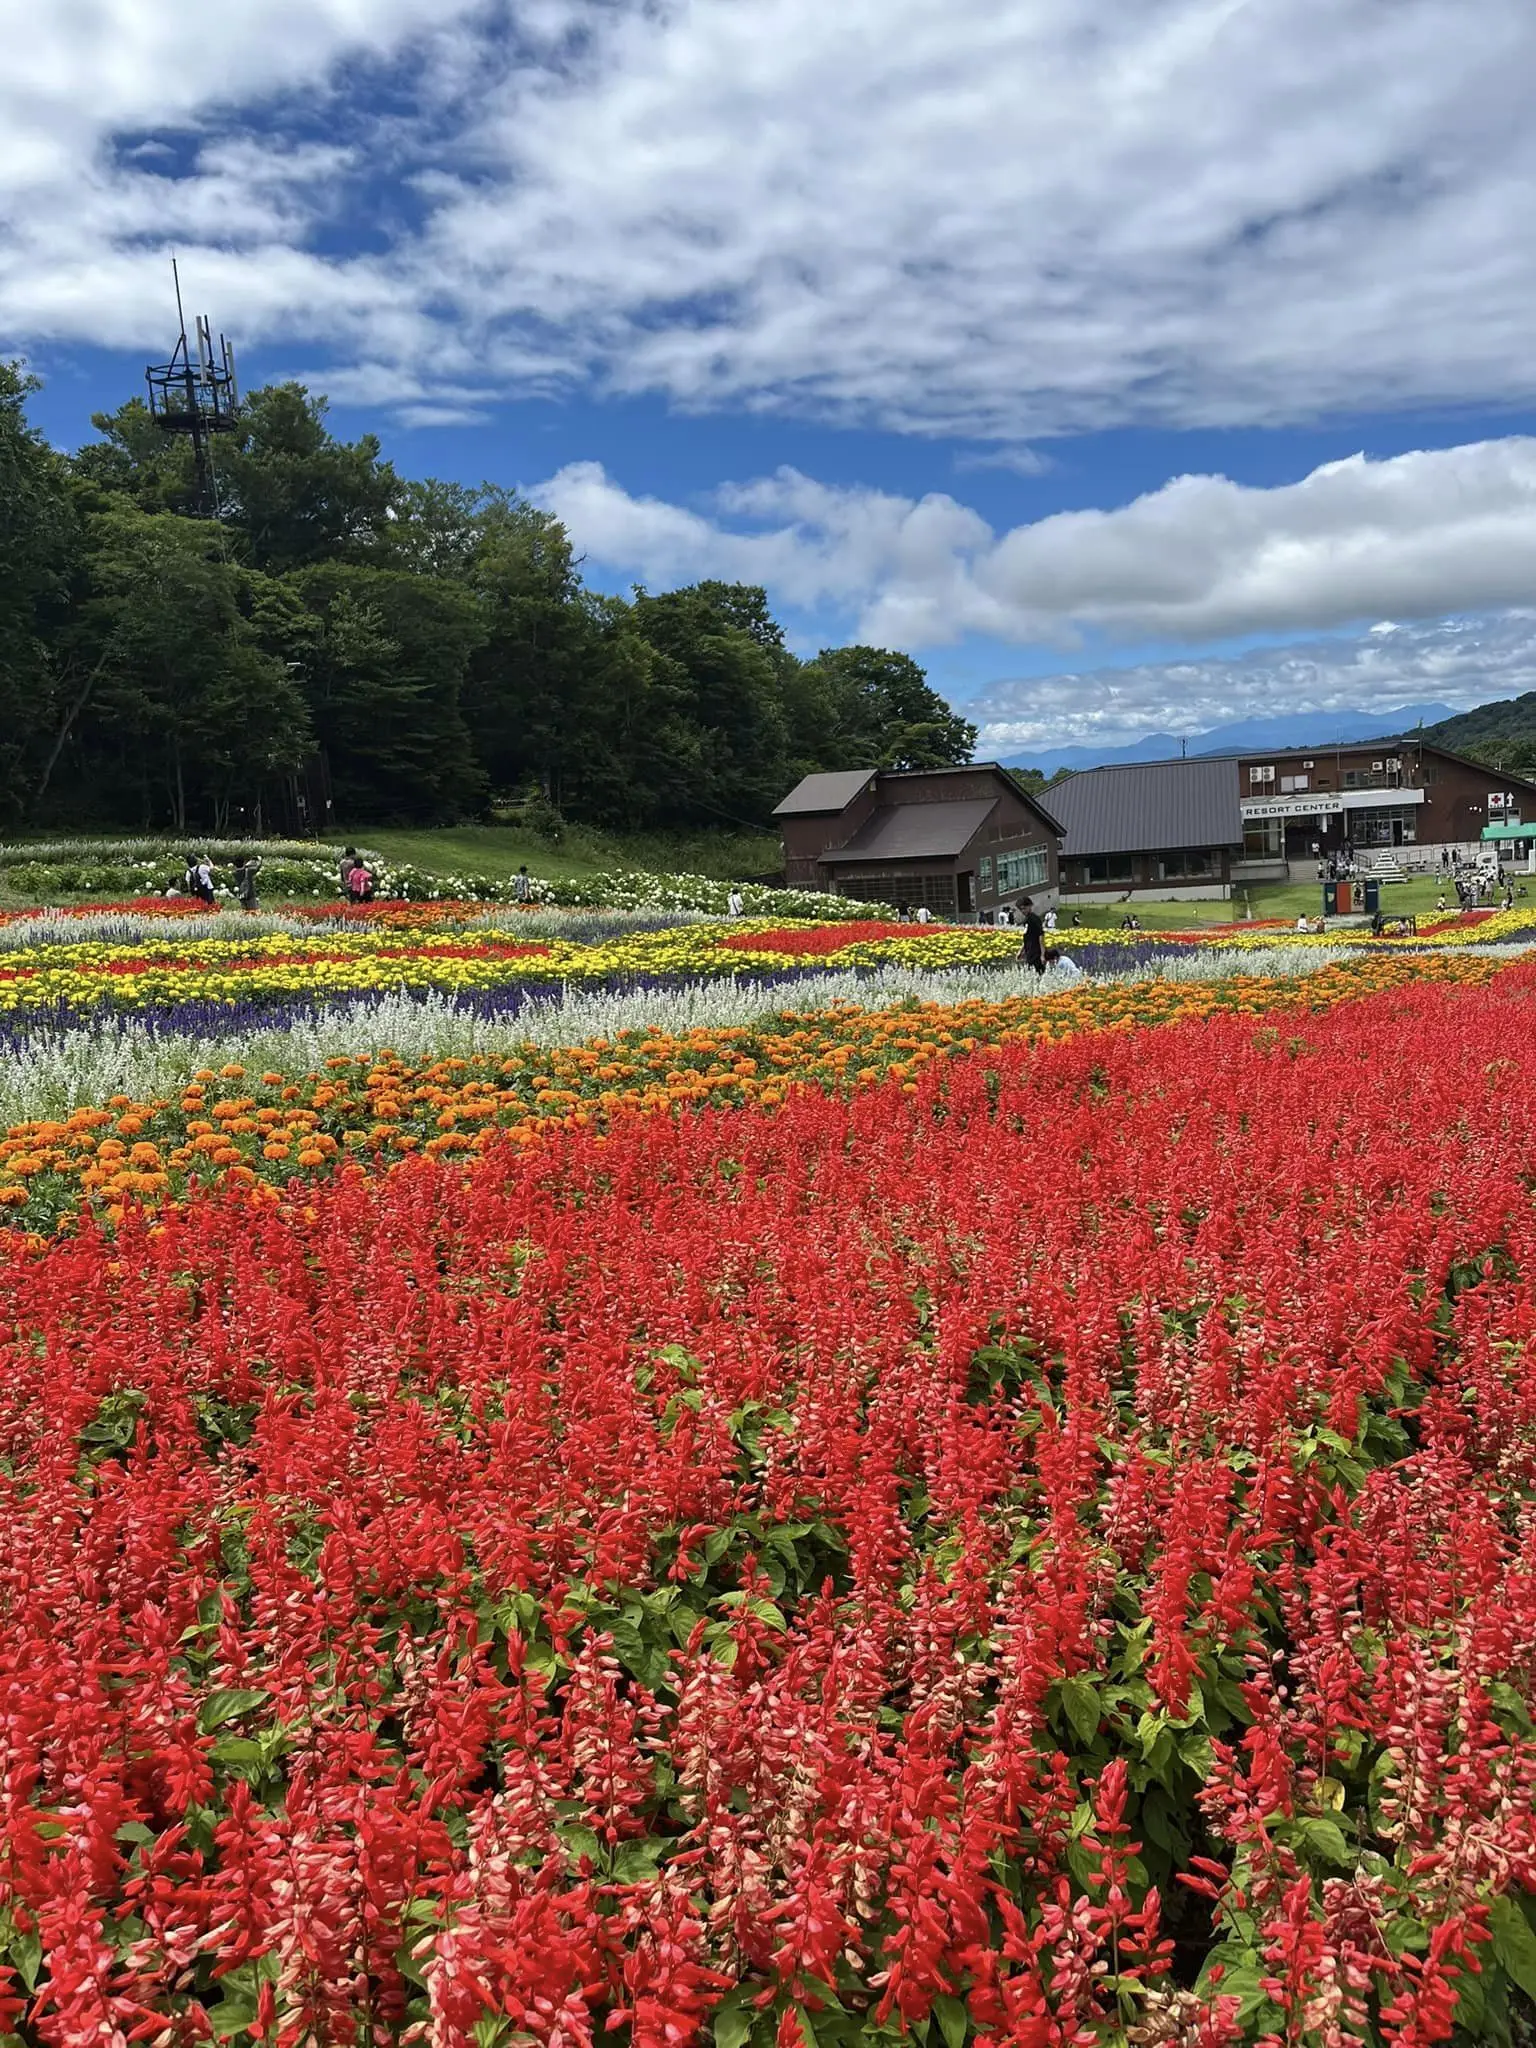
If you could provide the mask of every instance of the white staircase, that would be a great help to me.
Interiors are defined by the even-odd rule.
[[[1387,882],[1407,880],[1406,872],[1397,857],[1396,850],[1391,848],[1356,849],[1354,857],[1355,867],[1360,876]]]

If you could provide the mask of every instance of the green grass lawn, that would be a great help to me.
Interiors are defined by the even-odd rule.
[[[778,836],[770,833],[609,834],[574,825],[567,828],[558,847],[519,827],[490,825],[421,830],[359,828],[336,836],[336,844],[355,844],[397,862],[407,862],[435,875],[477,875],[506,880],[525,864],[532,875],[550,880],[577,879],[613,870],[702,874],[718,881],[751,880],[778,875],[783,859]],[[40,899],[7,887],[5,869],[0,866],[0,909],[36,908]],[[92,900],[61,892],[48,900],[64,904]],[[181,864],[174,851],[167,851],[167,873]]]
[[[1235,893],[1232,901],[1114,902],[1090,907],[1080,903],[1066,908],[1067,921],[1075,908],[1089,929],[1116,929],[1128,910],[1133,910],[1145,930],[1172,930],[1244,922],[1250,909],[1254,920],[1282,919],[1293,923],[1298,916],[1316,917],[1322,911],[1322,884],[1314,882],[1262,884]],[[1446,894],[1451,908],[1455,908],[1454,890],[1434,876],[1382,884],[1381,908],[1385,916],[1433,915],[1439,895]]]
[[[550,879],[579,878],[607,870],[703,874],[719,880],[749,879],[778,872],[783,859],[777,834],[617,835],[569,826],[558,847],[516,827],[490,825],[426,831],[371,829],[357,833],[357,841],[394,860],[409,862],[438,874],[468,873],[506,879],[525,864],[533,875]]]

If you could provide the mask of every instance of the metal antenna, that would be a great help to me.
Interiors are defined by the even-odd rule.
[[[169,362],[145,368],[151,416],[163,431],[186,435],[192,442],[196,483],[196,515],[219,519],[220,507],[212,456],[212,436],[238,429],[238,400],[232,352],[221,335],[219,358],[214,357],[210,325],[205,315],[196,318],[197,358],[195,365],[187,334],[177,258],[171,257],[179,329],[178,340]]]

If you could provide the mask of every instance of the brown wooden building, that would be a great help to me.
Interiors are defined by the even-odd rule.
[[[1244,860],[1250,871],[1265,863],[1278,875],[1311,876],[1316,860],[1350,850],[1361,864],[1386,871],[1439,867],[1444,859],[1475,857],[1487,826],[1536,820],[1536,782],[1484,766],[1448,749],[1410,738],[1240,756],[1237,763]]]
[[[776,809],[783,842],[788,885],[914,908],[923,905],[940,917],[987,921],[1028,894],[1042,909],[1056,900],[1059,888],[1059,823],[997,763],[963,767],[905,771],[858,770],[806,776]]]

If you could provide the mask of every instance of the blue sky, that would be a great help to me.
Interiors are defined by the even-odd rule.
[[[1453,0],[855,0],[498,0],[229,0],[185,46],[176,14],[140,0],[81,0],[43,11],[0,0],[10,68],[0,82],[0,346],[23,353],[47,382],[33,416],[72,444],[171,341],[167,253],[178,249],[189,303],[233,334],[247,382],[296,373],[331,394],[337,431],[377,430],[400,469],[520,486],[567,520],[592,582],[614,589],[725,574],[763,582],[802,649],[862,636],[909,648],[982,723],[990,752],[1204,730],[1230,717],[1476,701],[1536,686],[1536,244],[1526,228],[1535,162],[1536,17],[1524,0],[1482,0],[1475,39]]]

